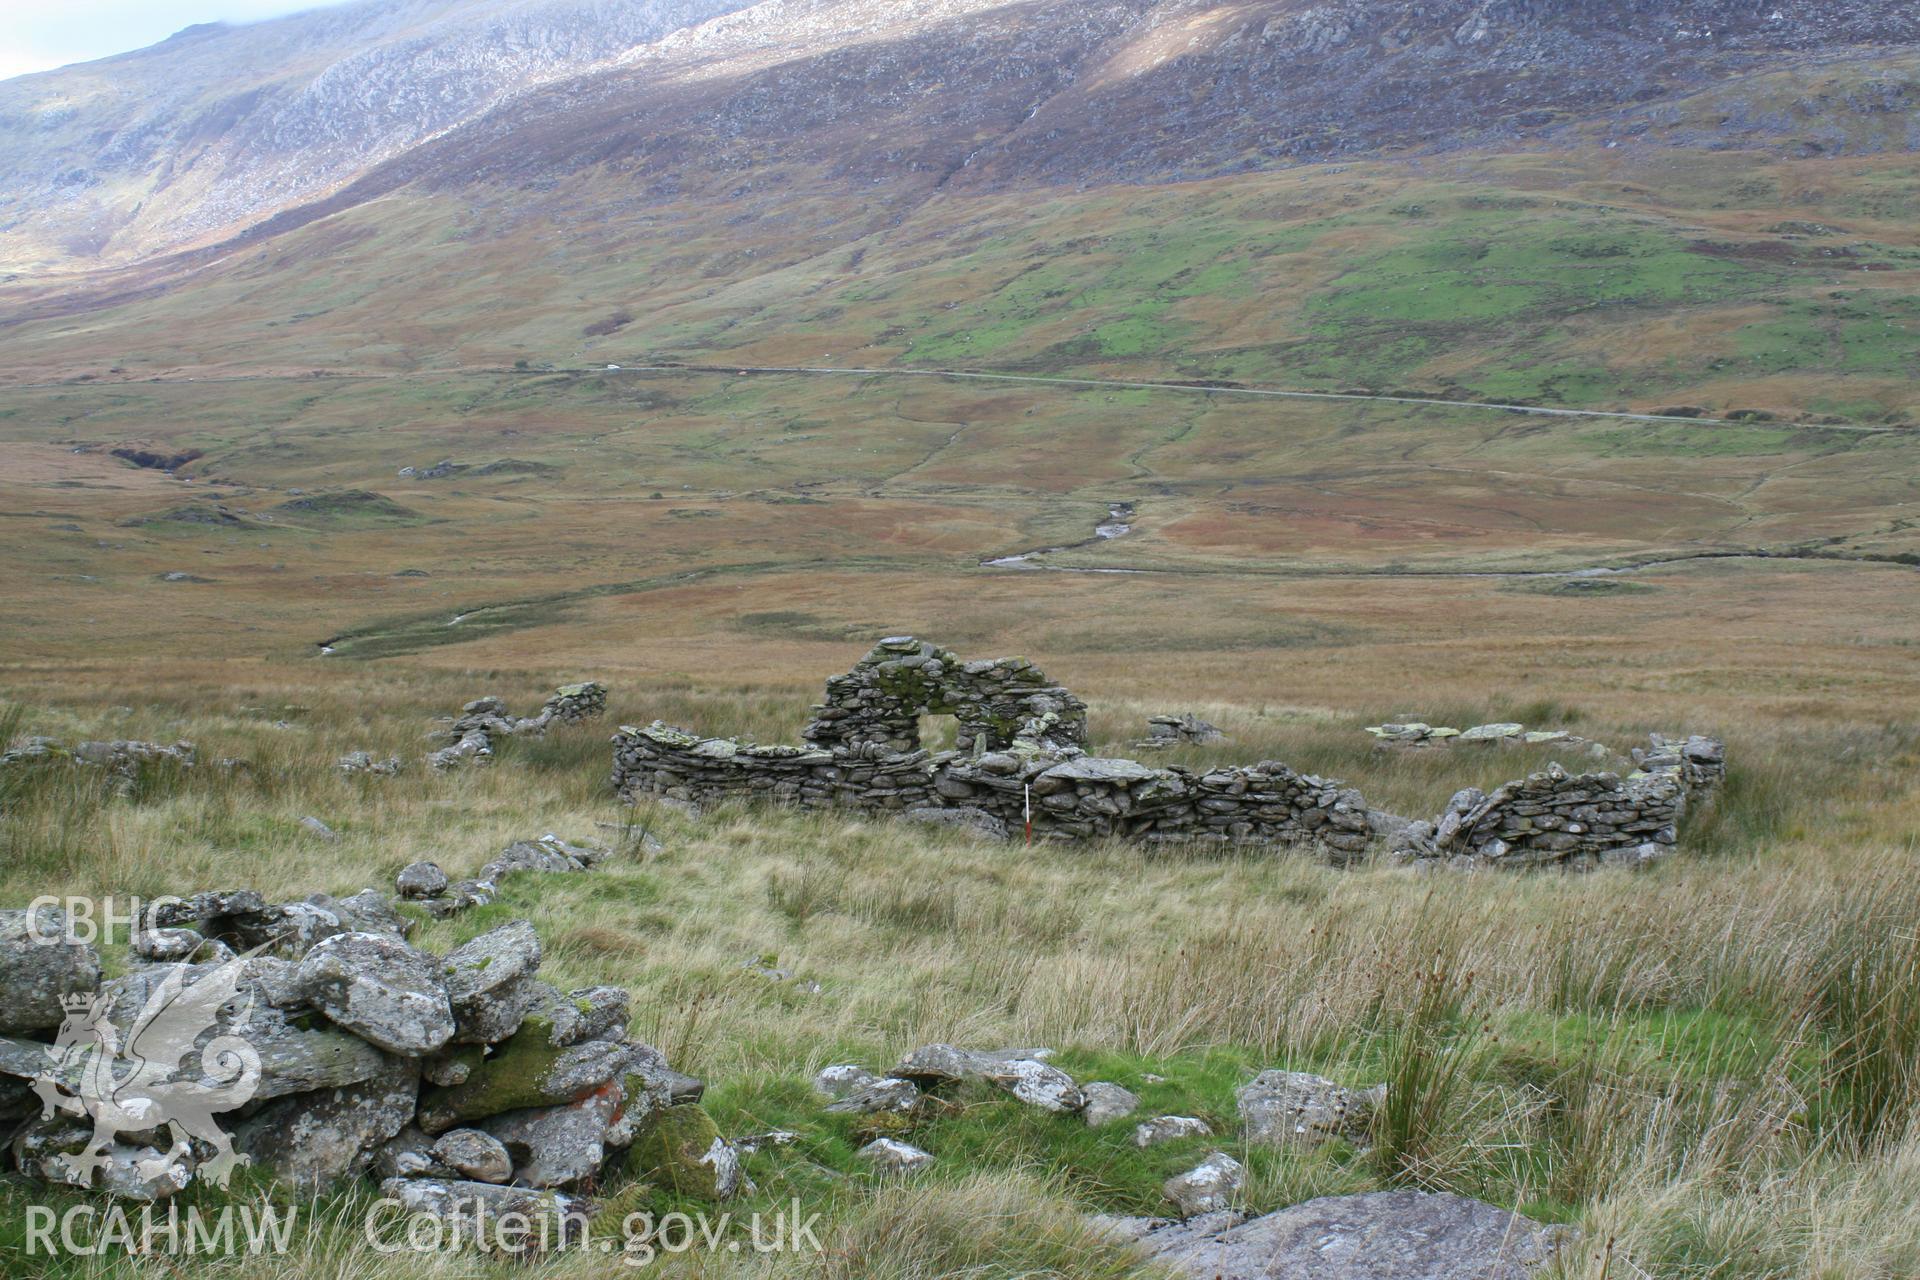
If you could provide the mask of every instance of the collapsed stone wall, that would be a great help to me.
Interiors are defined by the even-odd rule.
[[[543,735],[552,725],[580,723],[604,715],[607,693],[605,686],[592,681],[560,686],[533,717],[513,717],[499,697],[488,696],[464,704],[461,715],[446,722],[447,727],[432,734],[433,739],[448,744],[426,757],[430,768],[443,771],[469,763],[485,763],[491,759],[496,738]]]
[[[698,735],[658,722],[643,728],[623,728],[615,738],[614,786],[629,799],[652,796],[699,804],[752,794],[799,806],[904,812],[919,817],[966,816],[984,830],[1024,830],[1030,816],[1035,838],[1061,840],[1116,836],[1155,841],[1217,840],[1250,843],[1317,843],[1348,853],[1364,849],[1371,835],[1366,807],[1357,792],[1273,762],[1200,772],[1086,754],[1086,705],[1023,658],[966,662],[947,650],[906,636],[883,639],[851,672],[828,680],[826,697],[803,734],[810,746],[770,746]],[[934,755],[919,747],[919,716],[951,713],[959,722],[956,750]]]
[[[722,1199],[743,1187],[738,1154],[697,1105],[705,1085],[670,1068],[660,1051],[628,1035],[630,992],[609,985],[562,992],[539,977],[543,945],[528,921],[504,923],[440,957],[408,943],[414,922],[380,891],[275,904],[251,890],[234,888],[163,903],[134,931],[123,972],[107,977],[95,945],[73,938],[59,909],[0,911],[0,1114],[12,1136],[3,1153],[15,1171],[31,1179],[154,1202],[202,1181],[222,1185],[242,1158],[306,1193],[367,1175],[410,1212],[460,1218],[511,1213],[571,1219],[586,1213],[586,1196],[620,1173],[679,1186]],[[512,846],[488,867],[494,877],[517,871],[586,870],[608,852],[548,839]],[[671,1139],[694,1129],[707,1136],[684,1160]],[[93,1066],[104,1060],[113,1091],[108,1097]]]
[[[889,637],[846,674],[832,678],[799,747],[701,736],[657,721],[643,728],[624,727],[614,737],[613,785],[627,799],[654,797],[700,805],[732,797],[759,796],[800,807],[889,812],[1006,835],[1029,829],[1038,840],[1116,837],[1158,843],[1207,841],[1259,845],[1312,845],[1339,861],[1349,861],[1386,836],[1406,858],[1499,862],[1513,866],[1622,860],[1620,850],[1671,846],[1688,795],[1711,788],[1724,764],[1717,741],[1696,738],[1677,748],[1657,738],[1635,776],[1569,775],[1561,768],[1508,784],[1489,796],[1467,790],[1432,824],[1371,810],[1357,791],[1272,761],[1200,771],[1087,754],[1086,705],[1022,658],[967,662],[945,649],[908,637]],[[952,713],[960,722],[957,750],[933,754],[920,747],[919,716]]]
[[[1654,861],[1672,852],[1688,807],[1708,799],[1725,779],[1724,743],[1698,735],[1677,743],[1655,734],[1649,748],[1634,751],[1637,770],[1625,777],[1613,772],[1572,774],[1558,764],[1485,794],[1472,789],[1457,793],[1440,819],[1428,846],[1413,850],[1415,856],[1514,867],[1557,865],[1575,868]]]
[[[918,721],[923,714],[952,715],[957,722],[956,751],[1004,750],[1021,737],[1041,738],[1058,746],[1085,747],[1087,707],[1076,696],[1052,682],[1034,665],[1021,657],[966,662],[947,649],[903,635],[883,640],[848,673],[828,679],[824,703],[813,708],[813,720],[800,735],[807,741],[828,749],[872,744],[903,753],[920,749]]]

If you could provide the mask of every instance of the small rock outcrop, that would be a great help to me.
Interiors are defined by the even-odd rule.
[[[1548,1267],[1569,1238],[1564,1228],[1545,1227],[1511,1212],[1459,1196],[1407,1190],[1321,1198],[1246,1221],[1229,1212],[1181,1223],[1126,1218],[1104,1224],[1111,1233],[1136,1241],[1145,1254],[1196,1280],[1289,1280],[1310,1276],[1318,1280],[1528,1280]]]

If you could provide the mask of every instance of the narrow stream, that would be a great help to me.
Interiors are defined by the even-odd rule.
[[[1109,504],[1108,520],[1096,526],[1094,537],[1077,543],[1041,548],[1026,552],[982,561],[984,567],[1016,570],[1049,569],[1066,572],[1121,574],[1142,572],[1138,570],[1117,568],[1062,568],[1036,563],[1039,559],[1059,552],[1080,548],[1123,537],[1132,531],[1132,521],[1136,508],[1132,502],[1115,502]]]

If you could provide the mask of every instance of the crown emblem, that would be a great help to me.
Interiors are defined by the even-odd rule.
[[[64,994],[60,997],[60,1002],[64,1010],[69,1013],[86,1013],[92,1009],[97,998],[93,993],[76,992]]]

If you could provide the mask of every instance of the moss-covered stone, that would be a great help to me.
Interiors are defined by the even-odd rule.
[[[618,1075],[630,1054],[627,1045],[596,1041],[562,1048],[552,1045],[552,1023],[544,1017],[529,1015],[520,1030],[474,1067],[463,1083],[425,1090],[421,1097],[419,1125],[428,1134],[438,1134],[463,1122],[528,1107],[557,1105],[574,1102]]]
[[[738,1193],[743,1183],[737,1153],[723,1138],[711,1116],[697,1103],[669,1107],[655,1114],[628,1152],[628,1171],[678,1195],[710,1200],[728,1200]]]

